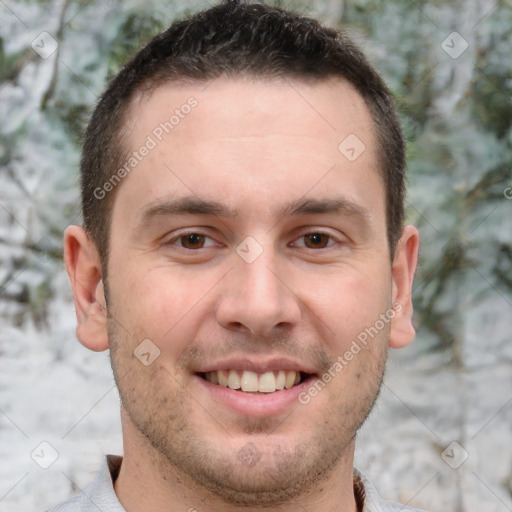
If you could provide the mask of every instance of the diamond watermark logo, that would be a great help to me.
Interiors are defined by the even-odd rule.
[[[134,351],[134,355],[146,366],[151,365],[159,356],[161,352],[159,348],[149,339],[144,339],[136,348]]]
[[[48,469],[59,457],[57,450],[49,443],[46,441],[42,441],[31,453],[31,457],[34,462],[43,469]]]
[[[41,58],[46,59],[52,55],[56,51],[58,47],[58,43],[47,31],[42,32],[32,41],[31,46],[36,53],[38,53]]]
[[[241,462],[249,467],[253,467],[260,461],[261,457],[261,453],[257,447],[253,443],[249,442],[242,447],[237,453],[237,457]]]
[[[365,151],[366,147],[362,140],[354,134],[350,134],[339,144],[338,149],[343,156],[352,162],[354,161]]]
[[[444,450],[441,455],[442,458],[451,468],[456,469],[460,467],[468,458],[469,454],[460,444],[456,442],[452,442]]]
[[[236,248],[236,253],[247,263],[253,263],[263,252],[263,248],[253,237],[249,236],[242,241]]]
[[[441,44],[441,48],[453,59],[457,59],[466,51],[469,46],[468,42],[457,32],[452,32],[443,40]]]

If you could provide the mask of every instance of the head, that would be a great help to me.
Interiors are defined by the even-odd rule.
[[[142,50],[113,78],[94,111],[86,131],[81,162],[81,182],[83,221],[85,229],[96,245],[105,264],[108,260],[109,240],[111,228],[111,214],[120,181],[119,174],[134,149],[127,142],[127,120],[138,99],[163,84],[199,82],[205,84],[217,78],[245,76],[270,79],[279,78],[316,82],[337,77],[351,84],[364,100],[373,121],[373,129],[378,143],[376,169],[382,177],[386,195],[386,218],[389,249],[391,258],[403,228],[406,169],[405,146],[399,120],[391,93],[363,54],[343,33],[321,26],[314,20],[283,10],[259,4],[253,5],[233,1],[225,3],[193,17],[173,24],[168,30],[156,37]]]
[[[361,52],[343,35],[296,14],[266,6],[228,2],[177,23],[151,41],[114,78],[98,103],[86,132],[81,168],[84,228],[72,227],[66,233],[66,262],[75,292],[79,340],[93,350],[111,349],[112,365],[123,403],[123,434],[153,457],[159,467],[176,472],[221,500],[234,504],[281,503],[310,490],[342,464],[351,463],[355,434],[371,409],[382,381],[388,346],[401,347],[413,340],[410,295],[418,248],[418,231],[404,225],[405,146],[391,94]],[[282,378],[289,379],[284,390],[273,391]],[[233,391],[239,385],[259,392]]]

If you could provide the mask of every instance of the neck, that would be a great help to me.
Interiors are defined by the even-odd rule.
[[[119,475],[114,485],[115,491],[120,502],[127,512],[141,512],[149,510],[156,512],[166,512],[184,510],[191,512],[198,510],[207,510],[213,512],[236,512],[242,509],[246,512],[261,512],[261,508],[275,512],[297,512],[297,499],[271,507],[267,505],[258,507],[239,506],[223,501],[173,466],[144,439],[123,413],[124,456]],[[302,509],[317,512],[358,512],[353,489],[353,462],[354,440],[328,476],[312,489],[298,497]]]

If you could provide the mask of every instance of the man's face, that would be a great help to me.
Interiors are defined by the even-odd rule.
[[[388,321],[349,362],[344,356],[358,335],[389,311],[394,297],[386,232],[384,184],[377,170],[376,142],[370,115],[361,97],[344,81],[330,80],[311,84],[273,80],[244,80],[240,78],[184,86],[172,84],[159,87],[149,96],[136,101],[131,112],[125,144],[134,152],[152,138],[156,144],[119,186],[113,207],[108,275],[110,344],[113,365],[125,412],[125,429],[140,441],[146,438],[163,461],[226,500],[239,504],[276,503],[308,489],[331,471],[342,456],[351,461],[354,435],[372,406],[382,380],[391,325]],[[192,97],[197,101],[167,135],[157,128]],[[311,398],[307,390],[330,369],[334,377]],[[145,339],[143,362],[161,354],[147,366],[133,353]],[[247,390],[262,388],[262,392],[236,390],[239,379]],[[343,357],[342,368],[333,365]]]

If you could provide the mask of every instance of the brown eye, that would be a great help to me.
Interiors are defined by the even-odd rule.
[[[315,249],[320,248],[324,248],[329,245],[330,237],[329,235],[322,233],[312,233],[310,234],[304,235],[304,242],[306,247]]]
[[[205,236],[200,234],[194,233],[190,233],[179,238],[180,244],[183,247],[189,249],[199,249],[204,247],[205,241]]]

